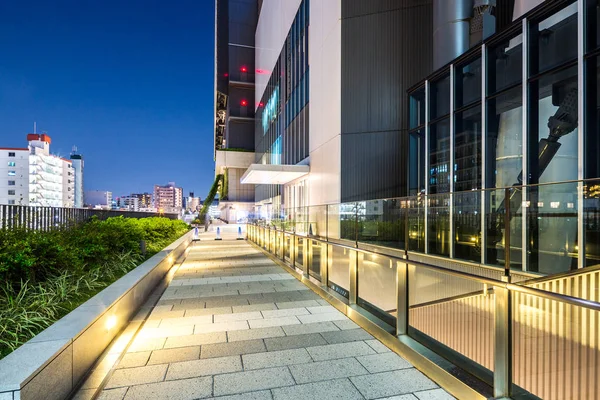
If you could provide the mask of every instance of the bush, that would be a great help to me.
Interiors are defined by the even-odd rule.
[[[156,217],[141,219],[116,217],[101,221],[95,218],[88,222],[69,229],[58,229],[50,231],[34,231],[22,229],[0,230],[0,296],[0,359],[4,356],[126,273],[136,267],[143,259],[140,248],[140,241],[146,241],[146,257],[148,258],[181,236],[190,228],[182,221]]]

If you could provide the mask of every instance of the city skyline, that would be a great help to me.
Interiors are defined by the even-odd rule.
[[[46,132],[53,138],[53,153],[67,158],[74,145],[86,160],[85,190],[98,189],[121,193],[150,191],[156,182],[178,181],[186,190],[205,196],[213,180],[212,148],[203,144],[213,136],[213,25],[214,6],[212,2],[179,1],[171,4],[155,1],[106,2],[85,4],[63,1],[52,4],[41,2],[35,6],[14,3],[4,5],[0,21],[0,47],[5,55],[0,73],[0,145],[7,147],[21,147],[25,134],[33,132],[33,124],[37,121],[37,133]]]

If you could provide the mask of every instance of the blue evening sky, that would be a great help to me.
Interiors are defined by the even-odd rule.
[[[37,122],[38,133],[45,130],[52,139],[51,152],[66,157],[75,144],[85,159],[85,190],[112,190],[114,196],[153,190],[153,185],[174,181],[183,188],[185,196],[190,190],[204,199],[214,178],[213,146],[214,58],[214,0],[6,0],[0,2],[0,147],[26,147],[26,134],[33,131],[33,122]]]

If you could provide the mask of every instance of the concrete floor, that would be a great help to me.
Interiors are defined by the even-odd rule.
[[[158,302],[146,319],[138,322],[144,326],[136,333],[133,328],[125,331],[123,340],[130,344],[122,347],[118,357],[113,350],[106,357],[113,361],[99,399],[192,399],[205,398],[262,400],[271,399],[355,399],[440,400],[453,398],[405,360],[394,353],[247,242],[235,240],[237,226],[221,227],[222,241],[214,241],[215,230],[201,235],[202,241],[196,242]],[[76,399],[90,399],[96,391],[85,384]]]

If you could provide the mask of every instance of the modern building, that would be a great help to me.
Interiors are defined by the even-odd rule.
[[[82,208],[84,205],[84,160],[82,155],[77,153],[77,149],[78,148],[74,147],[70,157],[72,163],[72,167],[74,175],[74,179],[75,183],[74,188],[74,207],[78,208]]]
[[[132,197],[137,197],[138,199],[139,207],[142,208],[149,208],[153,207],[153,203],[152,194],[145,192],[143,193],[133,193],[129,196]]]
[[[113,199],[112,192],[108,191],[93,190],[89,190],[84,192],[84,202],[85,206],[90,208],[111,209],[113,204]]]
[[[140,210],[139,199],[138,197],[132,196],[125,196],[117,198],[117,208],[132,211],[138,211]]]
[[[186,198],[185,205],[185,209],[190,212],[194,213],[200,211],[201,205],[201,201],[200,197],[196,197],[194,196],[194,192],[190,192],[188,197]]]
[[[223,210],[221,218],[228,221],[248,215],[254,208],[255,193],[253,185],[240,185],[240,179],[247,169],[255,160],[255,77],[261,72],[257,72],[255,66],[255,35],[259,0],[215,0],[216,11],[215,72],[215,135],[214,139],[215,175],[221,188],[219,207]]]
[[[46,134],[27,134],[28,148],[0,148],[0,174],[8,178],[0,182],[0,204],[61,207],[75,207],[75,195],[76,177],[71,161],[51,154],[50,150],[51,138]]]
[[[183,189],[180,187],[176,187],[174,182],[169,182],[166,186],[154,185],[154,207],[163,212],[168,213],[180,213],[183,207]]]

